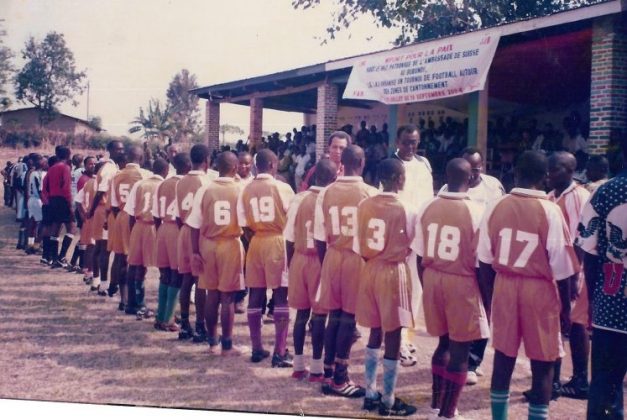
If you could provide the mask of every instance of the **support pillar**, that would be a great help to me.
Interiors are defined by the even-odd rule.
[[[327,150],[327,140],[331,133],[337,129],[338,95],[338,89],[337,85],[330,83],[326,83],[317,87],[317,102],[316,125],[316,160],[318,161]]]
[[[468,140],[468,146],[476,147],[480,151],[485,160],[488,155],[487,154],[488,100],[489,95],[488,86],[488,81],[487,79],[483,90],[470,93],[469,95],[468,116],[468,130],[467,134]]]
[[[249,144],[250,148],[255,147],[261,142],[262,134],[263,112],[263,99],[259,98],[251,98],[250,103],[250,114],[249,137]]]
[[[205,142],[211,150],[219,149],[220,143],[219,134],[220,136],[220,104],[221,103],[209,100],[205,104]]]
[[[588,151],[592,154],[605,154],[611,136],[616,136],[621,131],[623,136],[627,133],[627,20],[626,14],[618,14],[596,18],[593,23],[592,46],[592,58],[590,104],[590,132],[588,140]]]

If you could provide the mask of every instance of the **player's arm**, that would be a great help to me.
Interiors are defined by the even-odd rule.
[[[561,303],[560,320],[561,321],[562,333],[567,333],[570,329],[570,322],[571,300],[571,285],[574,279],[576,281],[578,277],[578,273],[568,278],[559,280],[557,282],[558,290]]]
[[[496,273],[493,268],[491,264],[487,264],[479,260],[479,288],[481,297],[489,320],[490,318],[492,297],[493,295],[494,284]]]
[[[423,278],[424,268],[422,265],[422,257],[418,255],[416,256],[417,266],[417,271],[419,276],[419,280],[422,287],[424,287]]]
[[[105,192],[101,191],[97,191],[94,197],[94,199],[90,208],[90,210],[88,214],[88,218],[92,218],[96,209],[102,200],[103,196],[104,196]]]
[[[162,222],[159,212],[159,211],[158,188],[153,195],[152,200],[151,214],[152,214],[155,225],[156,230],[158,230]]]

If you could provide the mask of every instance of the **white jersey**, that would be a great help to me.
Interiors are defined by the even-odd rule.
[[[35,170],[31,172],[29,179],[29,183],[28,188],[29,198],[40,199],[41,197],[41,191],[42,189],[44,172],[40,170]]]
[[[480,174],[480,182],[476,187],[470,188],[467,193],[470,200],[484,207],[484,208],[490,204],[495,202],[503,196],[505,195],[505,190],[500,181],[494,177],[484,174]],[[448,184],[446,184],[440,189],[440,193],[448,191]]]

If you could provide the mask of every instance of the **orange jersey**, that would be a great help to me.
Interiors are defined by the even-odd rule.
[[[93,203],[93,199],[96,193],[96,186],[97,186],[95,178],[90,178],[85,184],[81,190],[77,195],[77,202],[82,205],[85,212],[87,213],[90,211],[92,203]]]
[[[153,218],[152,211],[154,196],[160,183],[163,182],[163,178],[158,175],[154,174],[151,176],[135,184],[129,195],[124,211],[130,215],[135,217],[138,222],[153,223]]]
[[[135,183],[146,177],[146,171],[140,168],[138,164],[133,163],[129,163],[113,177],[111,184],[110,199],[110,207],[117,207],[123,209],[126,203],[129,194]]]
[[[105,206],[110,207],[109,200],[111,185],[112,180],[119,170],[118,165],[112,160],[107,160],[103,166],[100,169],[96,175],[96,191],[105,193],[100,201],[99,206]]]
[[[291,201],[294,196],[294,193],[289,185],[275,179],[270,174],[259,174],[255,179],[245,186],[238,197],[237,210],[239,226],[248,227],[257,233],[272,234],[282,235],[287,219],[287,211]]]
[[[208,239],[225,238],[239,238],[242,232],[237,219],[237,200],[240,192],[241,186],[234,178],[220,177],[198,192],[190,213],[186,220],[186,224],[195,229],[200,229],[201,234]]]
[[[483,214],[483,206],[470,199],[468,193],[455,193],[444,191],[439,193],[437,198],[430,201],[423,206],[419,213],[415,239],[411,247],[422,260],[422,267],[430,267],[441,272],[474,277],[477,260],[477,248],[480,222]]]
[[[502,198],[487,210],[481,225],[478,249],[479,261],[492,265],[496,272],[502,274],[551,280],[560,280],[568,278],[580,270],[566,222],[559,207],[548,200],[545,192],[518,188],[514,188],[511,193]]]
[[[357,209],[357,230],[353,250],[369,261],[374,260],[391,263],[405,262],[410,250],[410,246],[413,240],[416,221],[416,213],[409,210],[399,201],[398,194],[394,193],[382,192],[375,196],[362,200]]]
[[[325,242],[330,246],[340,249],[352,250],[357,224],[357,207],[362,200],[377,194],[377,190],[363,182],[362,178],[358,176],[339,176],[336,181],[331,184],[319,194],[316,203],[314,222],[314,239]]]
[[[582,215],[584,206],[588,200],[591,194],[586,188],[573,182],[569,187],[565,189],[559,197],[555,197],[555,190],[551,191],[548,195],[549,199],[559,206],[569,228],[569,231],[573,240],[576,236],[578,223]]]
[[[205,172],[197,170],[193,170],[183,177],[176,185],[176,198],[177,204],[175,217],[179,217],[184,224],[193,206],[195,196],[199,189],[208,183],[208,179]]]
[[[302,254],[317,255],[313,235],[313,227],[316,201],[319,193],[322,189],[321,187],[313,186],[306,191],[299,193],[292,202],[288,211],[287,222],[284,231],[284,236],[286,240],[294,243],[295,251]]]
[[[159,185],[153,203],[152,213],[153,217],[161,219],[164,222],[175,222],[176,218],[176,210],[177,206],[176,193],[176,188],[178,183],[183,177],[179,175],[175,175],[168,178]]]

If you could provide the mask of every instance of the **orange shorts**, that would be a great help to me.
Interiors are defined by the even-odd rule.
[[[129,253],[130,235],[130,229],[129,222],[130,216],[124,211],[120,211],[116,217],[113,228],[109,227],[110,235],[109,246],[111,247],[111,251],[117,254],[122,254],[126,255]]]
[[[288,278],[289,282],[288,289],[288,302],[290,307],[299,310],[312,309],[313,313],[320,314],[325,314],[326,312],[316,304],[315,300],[319,289],[320,279],[321,265],[317,254],[304,254],[299,252],[295,252],[289,265]]]
[[[411,304],[412,300],[411,281],[409,269],[405,261],[394,263],[374,259],[367,262],[363,267],[361,281],[359,285],[358,300],[359,304],[356,308],[356,320],[359,325],[369,328],[380,328],[385,332],[391,332],[403,327],[414,328],[414,322]]]
[[[510,357],[516,357],[522,340],[525,347],[525,353],[529,359],[540,361],[555,361],[560,355],[561,340],[560,333],[560,316],[561,304],[556,284],[551,281],[497,273],[495,282],[492,303],[492,331],[493,347]]]
[[[117,240],[118,233],[116,231],[117,227],[116,218],[113,213],[114,212],[109,212],[107,219],[107,228],[108,234],[107,251],[112,253],[112,243]]]
[[[108,240],[108,231],[104,229],[106,218],[106,209],[104,205],[99,205],[94,212],[92,219],[92,235],[94,240]]]
[[[245,278],[247,287],[262,288],[269,288],[274,289],[288,286],[288,279],[285,248],[285,241],[283,235],[279,234],[255,234],[250,243],[246,258],[246,267]]]
[[[177,269],[180,274],[185,274],[192,273],[191,262],[192,253],[191,240],[191,228],[187,225],[183,225],[179,231],[177,242]]]
[[[179,231],[178,225],[173,222],[162,222],[157,231],[156,242],[156,263],[158,268],[169,268],[176,271],[178,267],[177,252],[177,246]]]
[[[474,276],[463,276],[441,272],[427,267],[423,274],[423,301],[426,329],[430,335],[439,337],[448,334],[450,339],[457,342],[468,342],[489,337],[489,328],[487,316],[482,302],[477,280]]]
[[[83,223],[80,231],[80,235],[79,244],[84,246],[91,245],[94,243],[92,232],[93,219],[86,219]]]
[[[577,299],[573,302],[571,302],[571,310],[570,319],[572,323],[577,323],[589,327],[589,306],[587,286],[585,280],[585,276],[581,272],[578,283],[579,295]]]
[[[211,239],[201,236],[199,245],[201,256],[203,260],[203,271],[198,278],[198,288],[208,290],[217,290],[221,292],[233,292],[245,289],[243,267],[244,253],[243,246],[239,238],[229,238]]]
[[[128,260],[129,265],[141,266],[146,267],[155,266],[155,254],[156,234],[154,224],[137,221],[133,227],[130,237]]]
[[[321,269],[320,295],[317,302],[323,309],[328,311],[340,309],[351,314],[355,314],[360,278],[364,264],[362,257],[349,250],[338,250],[330,246],[327,250]]]

